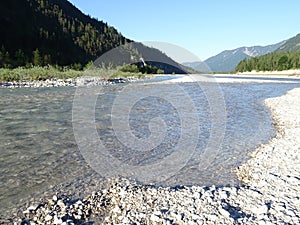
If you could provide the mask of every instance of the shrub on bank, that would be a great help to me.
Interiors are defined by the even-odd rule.
[[[88,67],[85,71],[75,70],[68,67],[50,66],[43,66],[45,67],[38,66],[34,66],[27,68],[22,67],[18,67],[13,69],[5,68],[0,68],[0,81],[5,82],[10,82],[14,81],[18,82],[23,81],[28,81],[39,80],[41,81],[49,79],[62,79],[64,80],[70,78],[76,78],[85,75],[87,76],[102,77],[103,79],[120,78],[136,77],[141,78],[147,75],[147,73],[143,73],[139,71],[137,65],[130,65],[113,69],[107,68]],[[157,73],[163,73],[163,70],[156,70]]]
[[[34,67],[27,68],[19,67],[14,69],[0,68],[0,81],[15,81],[30,80],[28,81],[37,80],[42,80],[51,79],[55,78],[60,79],[75,78],[83,75],[83,71],[78,71],[71,69],[59,69],[52,66],[41,67],[39,66],[32,66]]]

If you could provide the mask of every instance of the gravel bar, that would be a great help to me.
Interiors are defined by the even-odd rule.
[[[39,204],[30,206],[17,218],[5,221],[14,224],[138,224],[251,224],[300,224],[300,113],[300,89],[294,89],[283,96],[266,100],[265,104],[271,109],[278,135],[266,144],[261,146],[251,154],[251,159],[234,170],[243,185],[239,186],[229,186],[221,187],[211,186],[207,187],[195,186],[160,187],[141,185],[134,181],[122,178],[107,180],[106,185],[98,191],[79,199],[73,199],[67,196],[56,195]]]
[[[124,78],[120,78],[104,79],[100,77],[90,77],[87,76],[83,77],[74,78],[62,79],[55,79],[57,78],[43,80],[23,81],[0,82],[0,87],[5,88],[18,88],[29,87],[33,88],[46,87],[63,87],[68,86],[72,87],[85,86],[93,86],[104,85],[120,83],[133,82],[141,79],[133,77]]]

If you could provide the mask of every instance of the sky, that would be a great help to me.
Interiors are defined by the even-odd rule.
[[[146,1],[130,0],[68,0],[71,2],[84,13],[103,21],[114,27],[127,38],[140,42],[164,42],[181,47],[196,55],[200,60],[204,60],[223,51],[245,46],[265,45],[274,44],[292,37],[300,32],[300,0],[184,0],[151,0]],[[182,62],[188,60],[183,57],[180,61]]]

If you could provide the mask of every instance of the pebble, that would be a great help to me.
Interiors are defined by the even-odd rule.
[[[259,215],[262,214],[266,214],[268,211],[268,207],[266,205],[262,205],[264,206],[256,207],[255,207],[250,210],[254,213],[253,214]]]
[[[52,198],[52,199],[55,203],[58,199],[58,198],[55,194]]]
[[[219,211],[221,215],[227,218],[231,217],[230,216],[230,213],[222,208],[220,208]]]
[[[157,215],[153,214],[150,216],[150,220],[154,222],[159,222],[160,219]]]
[[[50,215],[46,215],[45,220],[46,222],[52,220],[53,217]]]
[[[63,220],[58,218],[57,216],[54,216],[53,224],[58,225],[63,223]]]

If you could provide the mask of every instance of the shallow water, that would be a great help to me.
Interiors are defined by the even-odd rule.
[[[267,142],[275,133],[269,111],[263,104],[264,99],[282,95],[293,88],[300,86],[299,84],[282,84],[279,79],[278,83],[228,83],[220,84],[226,106],[226,128],[219,152],[205,169],[201,168],[201,162],[197,158],[207,144],[210,135],[213,116],[209,109],[209,103],[197,84],[193,83],[171,84],[158,84],[150,86],[152,91],[161,92],[172,91],[172,85],[178,85],[182,88],[183,92],[172,93],[171,103],[165,99],[151,96],[136,101],[129,114],[129,125],[133,135],[139,138],[146,138],[152,135],[148,124],[159,116],[166,126],[164,138],[150,151],[138,152],[129,148],[116,137],[112,120],[111,109],[118,95],[125,85],[114,85],[101,88],[101,93],[97,100],[95,115],[95,125],[99,136],[102,142],[112,155],[127,164],[136,166],[149,165],[157,162],[172,153],[180,141],[182,116],[179,109],[170,104],[179,100],[185,92],[192,99],[200,122],[189,126],[197,126],[197,134],[189,133],[192,138],[197,140],[195,150],[190,159],[183,168],[174,168],[179,170],[160,185],[188,185],[192,184],[207,185],[219,185],[236,184],[237,180],[231,169],[248,158],[248,153],[255,149],[259,144]],[[72,124],[72,106],[75,88],[61,87],[62,88],[0,89],[0,155],[0,211],[5,212],[16,205],[26,201],[36,193],[40,193],[66,181],[73,181],[77,177],[82,177],[82,179],[93,171],[80,152],[75,140]],[[149,85],[141,83],[132,85],[133,88],[145,90]],[[125,100],[124,105],[119,103],[118,107],[128,107]],[[166,79],[159,77],[154,81],[160,81]],[[185,116],[192,116],[185,112]]]

